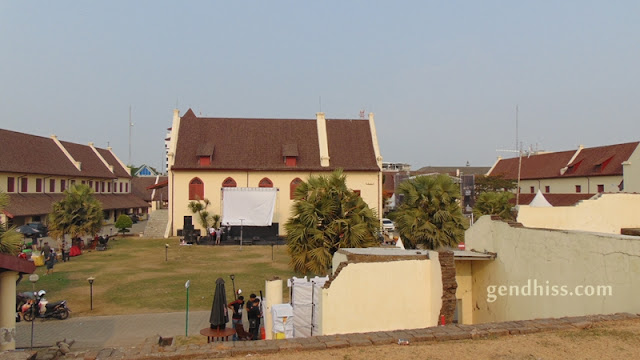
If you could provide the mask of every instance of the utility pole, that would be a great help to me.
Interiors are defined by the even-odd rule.
[[[130,104],[129,111],[129,154],[128,165],[132,166],[132,153],[131,146],[132,130],[133,124],[131,120],[131,106]]]

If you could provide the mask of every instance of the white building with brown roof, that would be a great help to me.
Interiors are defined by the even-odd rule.
[[[369,118],[356,120],[326,119],[324,113],[316,113],[316,119],[207,118],[196,116],[190,108],[181,118],[175,109],[171,133],[168,157],[169,173],[168,177],[169,197],[169,226],[166,234],[175,236],[185,223],[185,217],[193,216],[193,226],[197,229],[202,227],[186,206],[190,201],[205,198],[210,200],[209,213],[221,215],[224,223],[229,217],[231,204],[236,197],[229,188],[241,189],[245,195],[252,191],[257,195],[260,189],[272,188],[275,197],[269,226],[255,226],[269,229],[269,236],[284,235],[284,225],[290,216],[295,188],[301,181],[305,181],[312,175],[327,175],[340,167],[346,175],[348,187],[359,193],[368,205],[380,215],[382,207],[382,183],[381,179],[382,159],[379,150],[373,114],[369,114]],[[251,236],[251,227],[245,226],[245,238]],[[231,226],[239,225],[237,217],[232,219]],[[263,235],[265,230],[253,229]]]
[[[498,159],[487,175],[502,175],[505,179],[520,180],[518,204],[530,204],[539,189],[552,206],[572,205],[600,193],[640,192],[640,155],[639,142],[626,143],[588,148],[581,146],[576,150],[526,155],[520,158]]]
[[[0,215],[11,224],[20,225],[30,222],[47,222],[47,216],[52,208],[52,204],[64,198],[64,190],[75,184],[86,184],[93,189],[95,198],[102,203],[106,223],[113,222],[121,213],[134,212],[146,212],[148,206],[146,202],[131,194],[131,180],[130,169],[122,163],[110,148],[104,149],[95,147],[92,143],[85,145],[61,141],[54,135],[49,138],[0,129],[0,191],[8,194],[10,203]]]

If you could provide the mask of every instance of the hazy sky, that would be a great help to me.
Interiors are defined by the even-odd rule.
[[[519,138],[524,146],[556,151],[640,140],[640,1],[276,1],[0,1],[0,128],[44,136],[55,134],[62,140],[105,147],[109,144],[125,163],[129,160],[129,105],[132,109],[132,163],[160,167],[163,162],[164,139],[176,104],[182,115],[190,107],[199,115],[217,117],[313,118],[320,109],[330,118],[359,118],[360,111],[374,112],[383,161],[410,163],[414,169],[424,166],[463,166],[468,160],[472,166],[491,166],[498,155],[513,156],[495,150],[516,148],[516,105],[519,109]]]

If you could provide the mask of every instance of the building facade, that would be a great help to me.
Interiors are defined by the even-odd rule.
[[[347,120],[325,119],[324,113],[318,113],[314,119],[199,118],[189,109],[181,118],[175,109],[171,130],[168,158],[169,169],[168,182],[169,212],[169,227],[166,235],[175,236],[184,225],[184,217],[196,216],[187,209],[189,201],[207,199],[211,202],[207,212],[225,217],[223,192],[224,188],[242,188],[247,190],[265,188],[277,189],[273,212],[272,225],[278,236],[284,234],[284,224],[290,216],[296,186],[313,175],[328,175],[339,167],[346,174],[348,187],[359,193],[368,205],[380,215],[382,207],[382,182],[381,177],[382,159],[379,152],[373,114],[369,114],[369,120]],[[203,227],[194,220],[193,225],[197,230]]]
[[[10,225],[20,225],[31,222],[47,223],[47,217],[54,203],[64,198],[64,191],[77,184],[87,184],[94,192],[94,196],[102,204],[106,223],[113,222],[120,214],[146,212],[147,204],[131,194],[131,180],[130,169],[122,163],[110,148],[104,149],[95,147],[92,143],[82,145],[59,140],[54,134],[49,138],[0,129],[0,191],[8,194],[10,203],[0,215]]]

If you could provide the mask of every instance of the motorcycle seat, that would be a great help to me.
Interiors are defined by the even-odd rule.
[[[61,301],[60,301],[52,303],[47,303],[46,306],[47,309],[51,309],[56,307],[63,303],[65,301],[63,300]]]

